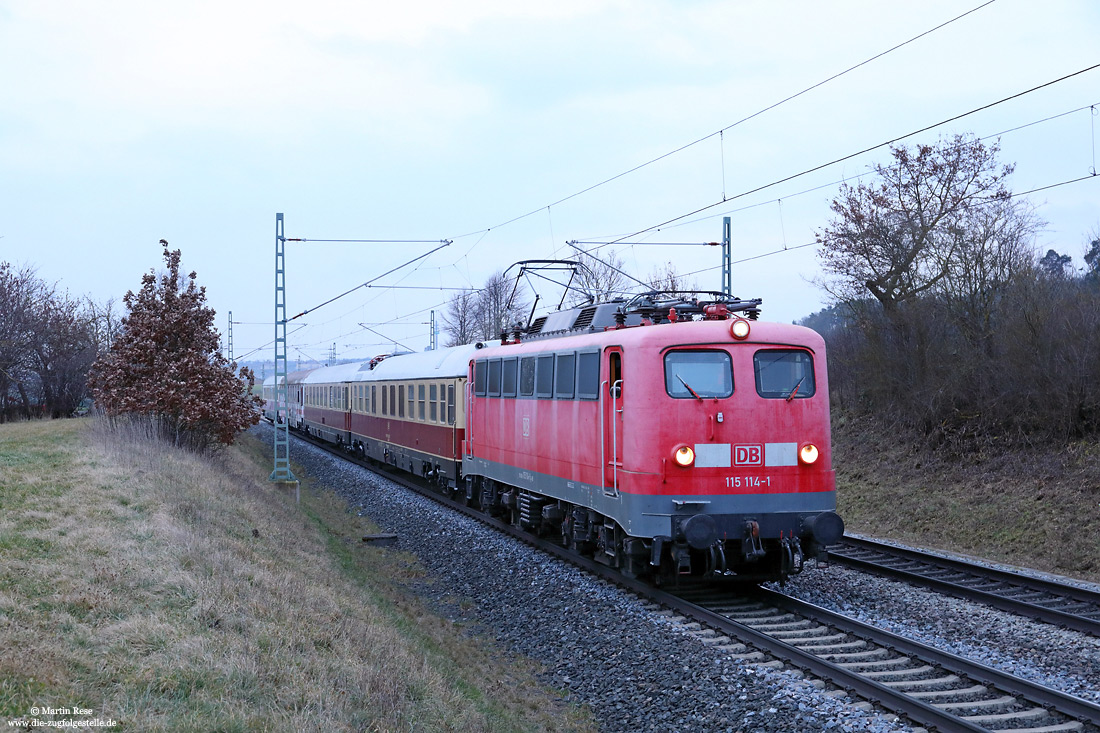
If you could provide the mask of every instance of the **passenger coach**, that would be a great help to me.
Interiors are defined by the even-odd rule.
[[[472,345],[320,368],[288,380],[291,407],[300,399],[300,416],[291,426],[343,446],[361,457],[374,459],[451,486],[458,482],[465,421],[464,387],[469,360],[478,347]]]

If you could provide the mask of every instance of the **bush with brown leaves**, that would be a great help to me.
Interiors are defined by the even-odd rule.
[[[221,355],[218,332],[213,326],[215,311],[205,305],[205,288],[196,285],[196,272],[180,277],[180,250],[169,251],[167,241],[161,240],[168,271],[158,276],[151,272],[144,275],[139,293],[127,292],[124,300],[128,313],[122,322],[122,332],[93,366],[90,381],[96,402],[111,420],[124,420],[141,424],[173,444],[201,451],[218,444],[231,444],[238,433],[259,421],[260,399],[253,394],[254,375],[247,367],[240,370]]]

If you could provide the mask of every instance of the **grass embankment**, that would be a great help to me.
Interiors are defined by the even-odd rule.
[[[69,708],[73,713],[38,718],[119,720],[121,730],[359,730],[591,730],[585,715],[538,687],[521,663],[507,664],[485,644],[466,638],[457,627],[425,611],[399,584],[421,573],[412,558],[361,544],[361,534],[377,531],[328,494],[303,488],[301,506],[269,485],[270,449],[248,438],[214,458],[202,458],[144,441],[126,442],[83,421],[0,424],[0,719],[28,719],[36,708]]]
[[[959,455],[922,447],[920,437],[860,419],[850,419],[834,413],[834,465],[837,470],[838,502],[849,531],[962,553],[1093,581],[1100,582],[1100,443],[1079,442],[1057,447],[1031,446],[989,447]]]

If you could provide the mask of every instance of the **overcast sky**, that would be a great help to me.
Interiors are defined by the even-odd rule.
[[[290,324],[290,361],[324,358],[334,342],[339,357],[368,357],[394,348],[367,326],[415,350],[427,346],[429,311],[441,313],[451,288],[476,286],[518,260],[571,256],[568,240],[645,242],[614,247],[631,274],[642,278],[668,261],[704,289],[720,289],[719,248],[652,244],[719,241],[723,215],[732,217],[734,258],[734,294],[764,299],[763,318],[790,322],[826,306],[813,245],[814,232],[827,225],[837,185],[891,159],[885,147],[745,196],[750,191],[1100,63],[1100,3],[1095,0],[994,0],[895,2],[842,0],[458,2],[0,1],[0,261],[36,266],[40,277],[102,302],[139,287],[142,273],[162,267],[160,238],[182,250],[184,270],[197,272],[224,337],[232,310],[235,357],[270,357],[273,334],[275,214],[283,211],[290,238],[428,240],[401,244],[288,243],[286,282],[289,315],[308,310],[451,239],[451,245],[377,282],[397,287],[361,289]],[[962,132],[1001,137],[1002,161],[1016,163],[1012,190],[1027,191],[1087,176],[1095,169],[1099,68],[909,138],[908,145]],[[1100,177],[1030,194],[1047,226],[1036,246],[1081,258],[1086,233],[1100,225]],[[973,9],[970,14],[741,124],[734,123]],[[570,196],[702,138],[706,140],[580,195]],[[650,227],[709,206],[658,230]]]

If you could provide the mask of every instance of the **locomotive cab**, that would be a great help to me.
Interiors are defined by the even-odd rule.
[[[627,441],[624,463],[640,467],[627,490],[644,497],[644,515],[668,521],[665,533],[655,532],[650,561],[663,575],[723,575],[746,581],[781,579],[801,571],[806,557],[819,557],[843,535],[843,522],[835,511],[835,477],[832,467],[823,341],[810,330],[781,324],[707,321],[683,325],[683,339],[640,347],[633,359],[649,377],[631,382],[631,398],[624,401],[624,423],[643,428],[658,448],[646,451],[635,441]]]

